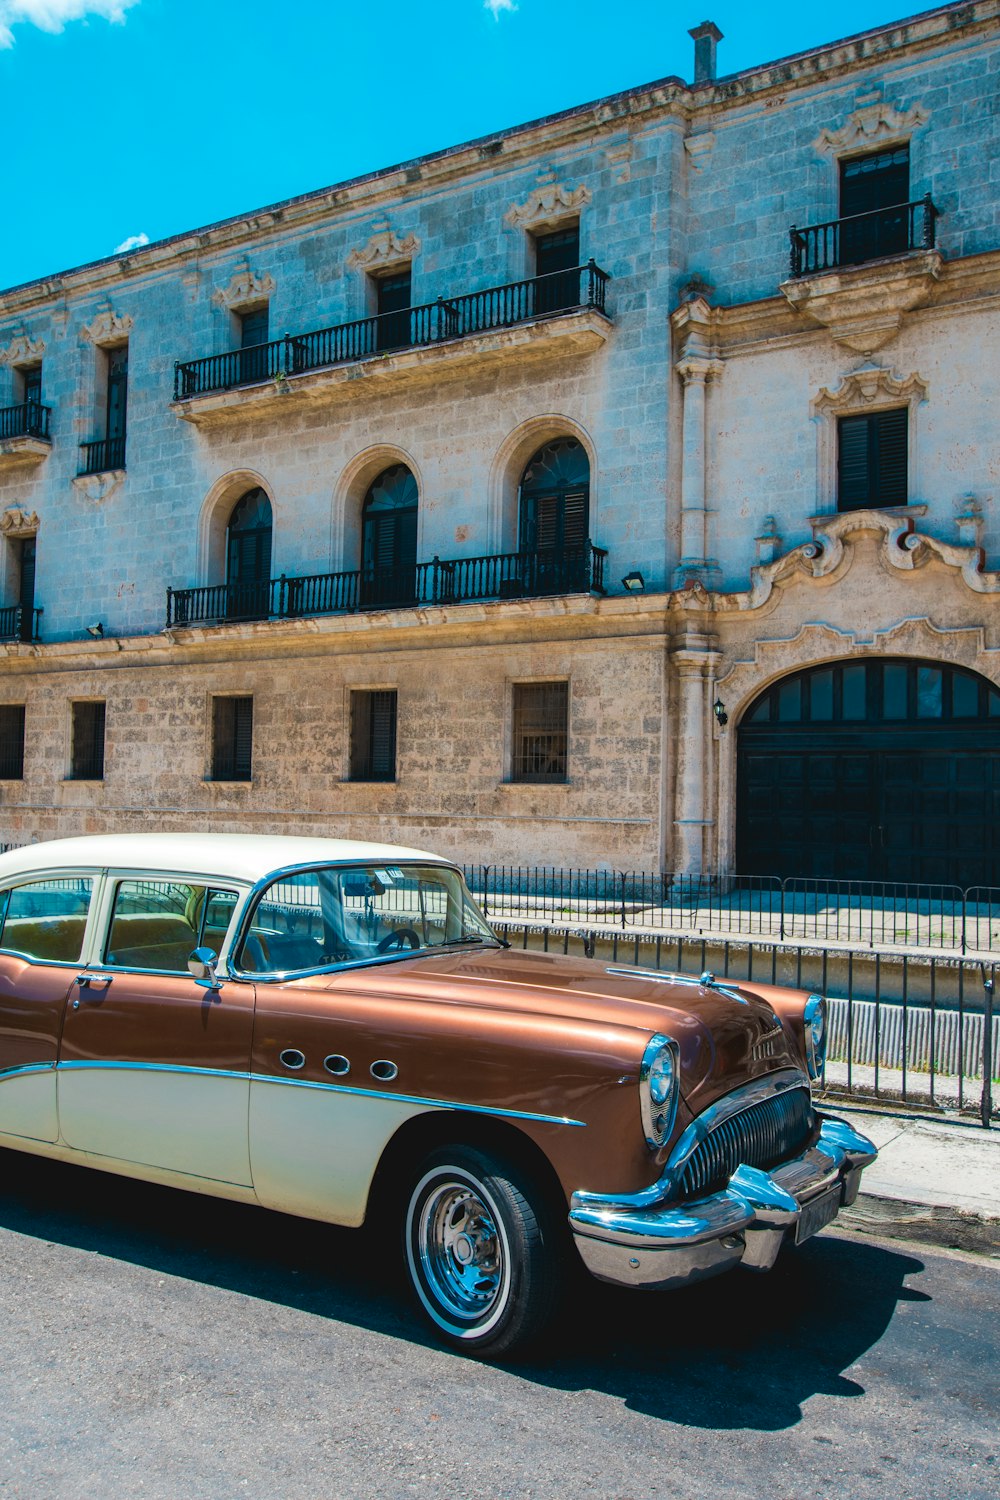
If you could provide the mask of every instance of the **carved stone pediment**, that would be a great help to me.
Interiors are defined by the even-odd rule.
[[[859,150],[909,138],[913,131],[926,123],[930,112],[918,104],[904,113],[881,101],[855,111],[840,130],[824,129],[814,144],[814,149],[821,154],[840,155],[848,151]]]
[[[40,521],[36,512],[28,514],[20,505],[6,508],[0,515],[0,534],[8,538],[25,537],[35,535],[39,529]]]
[[[81,337],[96,346],[112,345],[124,342],[129,337],[134,325],[134,319],[128,315],[121,315],[109,308],[96,315],[90,324],[81,325]]]
[[[537,186],[524,203],[512,205],[505,216],[505,222],[513,228],[530,228],[558,222],[579,214],[580,209],[592,201],[591,191],[583,185],[572,190],[567,184],[543,183]]]
[[[386,229],[371,236],[366,245],[351,252],[347,259],[349,269],[371,272],[393,265],[412,261],[421,250],[421,241],[414,233],[401,237],[391,229]]]
[[[942,257],[937,250],[911,251],[889,260],[795,278],[782,283],[780,289],[793,310],[826,328],[837,342],[866,355],[882,347],[898,334],[905,313],[927,301],[941,273]]]
[[[868,410],[877,406],[900,405],[927,400],[928,386],[915,372],[904,379],[897,378],[889,369],[878,366],[867,366],[845,375],[835,389],[822,388],[809,406],[814,417],[831,411],[839,415]]]
[[[27,335],[22,334],[13,338],[11,342],[0,350],[0,365],[18,366],[24,364],[29,364],[39,361],[43,356],[46,346],[43,340],[32,341]]]
[[[259,276],[247,265],[234,274],[226,287],[217,289],[212,296],[213,305],[232,310],[269,300],[275,290],[275,282],[269,274]]]

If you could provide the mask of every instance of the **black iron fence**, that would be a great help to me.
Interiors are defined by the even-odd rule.
[[[793,278],[857,264],[882,257],[934,246],[937,211],[928,194],[922,199],[806,228],[790,227],[790,271]]]
[[[0,409],[0,441],[21,437],[33,437],[47,441],[50,441],[50,422],[51,408],[33,400],[29,400],[16,405]]]
[[[175,364],[175,401],[268,381],[280,384],[290,376],[412,347],[421,347],[509,327],[541,317],[582,309],[605,311],[608,275],[591,260],[586,265],[401,310],[380,314],[312,332],[286,335],[269,343]]]
[[[791,945],[752,939],[732,940],[687,934],[673,937],[573,929],[566,926],[502,920],[494,926],[515,947],[549,952],[576,953],[620,966],[631,965],[692,975],[710,970],[716,979],[786,986],[823,993],[828,999],[829,1041],[822,1086],[830,1095],[903,1103],[936,1110],[953,1109],[975,1112],[984,1128],[995,1124],[1000,1072],[1000,1020],[994,1005],[997,964],[951,955],[930,954],[915,958],[895,953],[834,952],[819,945]]]
[[[81,444],[81,465],[79,471],[79,475],[96,474],[125,468],[125,459],[126,439],[124,435]]]
[[[465,877],[491,920],[520,919],[723,936],[758,936],[859,949],[916,950],[955,954],[1000,954],[1000,889],[996,888],[755,876],[662,874],[549,867],[465,866]]]
[[[42,608],[27,610],[19,604],[0,608],[0,641],[36,641],[40,639],[40,620],[43,612]]]
[[[604,593],[606,551],[587,542],[583,548],[514,553],[420,563],[407,568],[368,573],[364,570],[239,583],[167,591],[167,627],[356,612],[371,609],[453,604],[478,600],[529,598],[576,592]]]

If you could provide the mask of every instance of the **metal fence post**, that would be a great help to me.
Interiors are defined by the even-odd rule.
[[[981,964],[981,972],[985,995],[983,1045],[983,1083],[980,1107],[981,1122],[984,1128],[990,1129],[993,1108],[992,1095],[993,1052],[992,1039],[996,965],[992,965],[988,979],[986,973],[986,965]]]

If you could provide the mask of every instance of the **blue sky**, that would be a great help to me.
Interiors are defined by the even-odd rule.
[[[164,237],[670,74],[692,77],[693,46],[687,30],[708,17],[725,33],[718,53],[720,76],[913,14],[905,0],[847,0],[832,11],[787,0],[754,6],[729,0],[625,0],[435,0],[427,7],[390,0],[359,6],[338,0],[27,0],[0,0],[0,94],[6,102],[0,288],[101,258],[135,236]]]

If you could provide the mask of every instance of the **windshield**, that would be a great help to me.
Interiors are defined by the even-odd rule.
[[[476,908],[458,872],[443,867],[410,865],[359,865],[322,868],[282,875],[265,888],[254,906],[252,918],[236,958],[239,969],[255,973],[303,971],[338,964],[393,957],[466,944],[496,944],[496,938]]]

